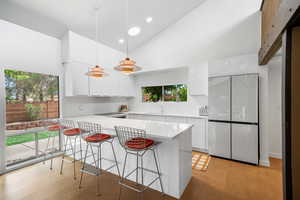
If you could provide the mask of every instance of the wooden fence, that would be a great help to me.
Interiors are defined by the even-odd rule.
[[[6,106],[6,123],[29,121],[31,120],[29,116],[26,111],[25,104],[21,103],[7,103]],[[40,115],[38,119],[54,118],[58,118],[59,116],[59,102],[57,101],[50,101],[46,102],[37,102],[29,103],[35,105],[39,105],[41,106],[41,110]]]

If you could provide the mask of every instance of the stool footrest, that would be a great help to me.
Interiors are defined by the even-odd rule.
[[[145,171],[155,174],[162,176],[161,173],[157,173],[156,171],[145,168],[139,167],[134,169],[124,177],[125,179],[129,177],[131,175],[138,169],[142,170],[143,169]]]
[[[155,179],[151,181],[148,185],[146,185],[138,184],[144,187],[143,189],[139,189],[135,187],[129,185],[125,183],[121,180],[120,179],[119,184],[129,189],[131,189],[135,191],[140,193],[146,191],[155,181],[159,180],[159,177],[156,177]]]

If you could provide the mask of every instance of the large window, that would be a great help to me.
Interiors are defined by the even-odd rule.
[[[155,86],[146,87],[142,87],[142,101],[145,102],[157,102],[161,101],[168,102],[186,102],[187,100],[187,86],[183,84],[179,84],[177,85]]]
[[[6,146],[6,164],[11,165],[44,155],[48,141],[49,136],[56,138],[53,150],[51,151],[59,151],[59,139],[58,132],[51,133],[46,130],[46,125],[49,124],[49,119],[55,118],[59,118],[59,81],[58,76],[11,70],[5,70],[6,109],[6,129],[5,134],[6,138],[5,142]]]

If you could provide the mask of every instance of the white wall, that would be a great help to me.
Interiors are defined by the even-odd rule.
[[[251,73],[259,73],[260,82],[259,95],[260,95],[259,106],[259,115],[260,121],[259,119],[260,129],[260,164],[265,166],[269,166],[269,114],[268,110],[269,96],[268,97],[269,92],[268,83],[269,83],[268,74],[268,66],[258,66],[258,57],[257,53],[252,55],[247,55],[232,57],[224,59],[209,62],[209,76],[216,76],[229,75]]]
[[[149,72],[137,75],[134,78],[136,88],[135,91],[136,91],[135,98],[129,101],[129,107],[131,111],[144,112],[152,112],[160,113],[162,108],[165,114],[191,114],[198,115],[198,109],[200,106],[207,105],[207,96],[190,96],[188,91],[188,102],[171,102],[149,103],[142,103],[142,92],[141,88],[147,86],[156,86],[178,84],[187,84],[189,89],[188,74],[188,68],[178,68],[173,70],[153,72]]]
[[[189,13],[180,20],[159,34],[147,43],[129,54],[137,61],[137,64],[145,69],[159,69],[167,67],[177,67],[181,66],[194,67],[206,67],[202,63],[218,59],[247,54],[257,54],[260,44],[260,23],[259,2],[251,0],[228,0],[224,1],[214,0],[208,0]],[[202,96],[194,97],[189,97],[189,103],[176,104],[176,111],[173,109],[165,109],[175,112],[197,112],[197,107],[201,104],[207,104],[207,97]],[[132,104],[133,109],[158,110],[162,107],[158,104],[153,105],[140,103],[140,94],[137,93],[138,100]],[[161,77],[166,82],[178,79],[179,81],[181,74],[173,74],[172,80],[169,75],[164,72],[159,76],[152,75],[153,83],[159,82]],[[142,85],[148,82],[143,82],[140,77],[138,81],[138,85]],[[199,77],[203,76],[203,80],[207,77],[207,73],[203,73]],[[140,76],[146,79],[146,76]]]
[[[257,53],[260,45],[260,24],[259,1],[249,0],[228,0],[224,1],[216,0],[208,0],[189,13],[176,23],[165,30],[141,47],[131,53],[140,66],[146,68],[162,68],[168,66],[186,66],[197,65],[202,62],[233,56],[253,53]]]
[[[282,159],[282,84],[282,57],[280,56],[276,56],[268,63],[269,73],[269,105],[269,153],[270,157],[278,158]]]

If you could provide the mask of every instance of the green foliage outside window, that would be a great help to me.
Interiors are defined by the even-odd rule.
[[[25,105],[26,113],[32,121],[37,120],[39,118],[41,111],[41,107],[40,105],[26,104]]]
[[[144,87],[142,88],[143,96],[143,102],[157,102],[162,100],[162,87],[160,86],[154,86],[152,87]]]
[[[157,86],[146,87],[142,87],[142,97],[143,102],[157,102],[161,101],[170,102],[186,102],[187,100],[187,89],[186,85],[182,84],[177,85]]]

